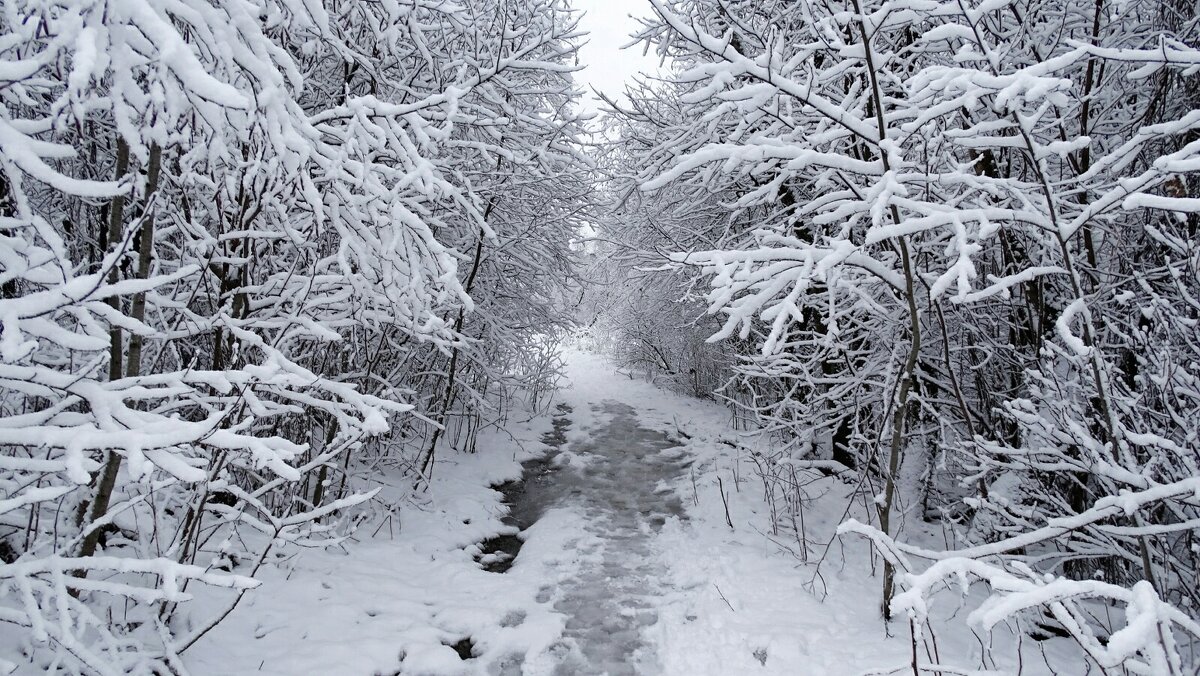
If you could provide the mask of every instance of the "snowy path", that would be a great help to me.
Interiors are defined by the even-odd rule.
[[[551,414],[515,420],[481,440],[478,454],[444,453],[427,496],[413,496],[403,475],[384,479],[383,515],[345,547],[289,553],[258,573],[265,584],[187,655],[192,673],[218,676],[241,674],[384,676],[768,676],[850,676],[881,665],[905,664],[906,636],[886,640],[876,613],[878,591],[871,579],[865,542],[840,544],[814,588],[813,559],[803,562],[783,538],[769,538],[770,513],[752,463],[728,441],[751,442],[729,429],[729,412],[715,403],[672,394],[615,372],[602,358],[575,352],[568,363],[569,384],[557,393]],[[805,522],[814,543],[828,539],[843,515],[849,488],[835,480],[821,479]],[[486,542],[521,540],[511,567],[488,565]],[[207,617],[221,607],[217,596],[196,607],[195,618]],[[814,592],[828,589],[831,599],[823,604]]]
[[[572,647],[554,671],[559,674],[605,674],[617,676],[660,672],[656,652],[643,638],[643,628],[658,621],[656,610],[666,586],[666,571],[652,551],[650,541],[669,518],[683,517],[683,505],[668,484],[680,476],[687,464],[667,450],[676,447],[665,434],[639,425],[633,407],[610,400],[589,405],[598,419],[592,428],[583,430],[588,436],[565,451],[573,461],[554,474],[550,483],[535,483],[522,496],[542,504],[545,491],[562,496],[550,506],[580,513],[590,541],[581,547],[579,539],[566,543],[586,558],[577,574],[555,590],[546,587],[541,598],[556,597],[554,609],[567,616],[563,645]]]

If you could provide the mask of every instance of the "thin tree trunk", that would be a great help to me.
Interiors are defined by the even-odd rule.
[[[136,277],[144,280],[149,276],[155,227],[155,212],[152,202],[156,199],[161,167],[161,148],[156,144],[150,150],[147,174],[147,184],[145,202],[145,210],[140,236],[139,256]],[[126,364],[126,377],[132,377],[140,374],[141,356],[143,339],[141,335],[131,333]],[[138,321],[143,321],[145,317],[145,293],[136,293],[132,300],[131,317]]]
[[[110,449],[107,454],[95,495],[86,516],[80,511],[79,525],[92,523],[106,514],[121,462],[121,456]],[[126,199],[124,194],[118,194],[112,200],[108,210],[107,241],[114,247],[122,240],[121,233]],[[109,381],[119,380],[122,376],[123,335],[120,327],[113,324],[110,328],[110,354]],[[114,172],[115,180],[121,180],[128,171],[129,159],[129,147],[123,139],[118,138],[116,161]],[[84,557],[93,555],[100,539],[100,529],[95,529],[86,535],[80,546],[79,555]],[[119,279],[119,263],[115,260],[107,278],[108,284],[115,284]],[[119,298],[114,296],[107,301],[115,310],[120,310]]]
[[[144,200],[146,212],[143,217],[136,274],[139,279],[148,276],[153,243],[154,221],[153,201],[158,187],[161,159],[161,149],[156,145],[151,148],[147,175],[146,194]],[[123,457],[111,449],[107,454],[105,465],[91,507],[88,523],[95,522],[107,513]],[[120,327],[113,327],[110,331],[110,380],[121,379],[122,335]],[[119,241],[124,208],[124,196],[116,196],[110,208],[109,242]],[[141,336],[133,334],[130,339],[129,352],[124,376],[137,376],[140,372]],[[98,528],[88,533],[80,547],[79,555],[84,557],[93,555],[98,545],[102,529]],[[123,141],[118,140],[117,173],[119,177],[128,169],[128,147]],[[135,295],[130,316],[139,321],[144,320],[145,308],[144,293]],[[115,264],[109,275],[109,283],[116,283],[118,274]],[[118,303],[115,297],[111,303]]]
[[[905,281],[904,293],[909,317],[910,349],[900,377],[899,389],[893,414],[888,464],[883,504],[879,505],[880,527],[885,534],[890,535],[890,517],[894,500],[896,476],[899,470],[907,411],[907,402],[915,372],[921,345],[920,316],[915,294],[914,271],[906,236],[897,237]],[[854,0],[854,7],[858,18],[858,28],[863,47],[863,52],[880,142],[888,137],[883,98],[876,71],[870,37],[862,18],[863,14],[859,0]],[[891,620],[890,602],[894,593],[894,569],[890,561],[885,560],[883,574],[883,594],[881,608],[884,619]],[[889,213],[893,223],[899,225],[901,221],[899,212],[894,204],[889,206]],[[885,171],[891,171],[887,153],[880,149],[878,153]]]
[[[1089,135],[1091,102],[1096,85],[1096,57],[1089,57],[1085,71],[1085,79],[1079,118],[1079,136]],[[1092,225],[1089,220],[1082,226],[1082,233],[1087,262],[1094,275],[1096,272],[1097,256]],[[1104,6],[1103,0],[1095,0],[1091,33],[1091,41],[1093,45],[1099,46],[1101,23]],[[1078,171],[1081,175],[1091,168],[1090,144],[1085,146],[1080,150]],[[1090,193],[1086,190],[1079,193],[1078,198],[1081,204],[1090,203]]]
[[[457,368],[460,350],[457,346],[452,348],[451,357],[448,367],[447,381],[438,415],[434,418],[436,425],[420,466],[419,476],[429,478],[436,452],[436,446],[444,431],[446,418],[453,399]],[[463,287],[465,293],[470,294],[480,267],[485,236],[484,231],[481,226],[475,249],[471,269]],[[492,196],[482,216],[483,222],[487,223],[500,197]],[[461,307],[457,314],[454,330],[456,334],[461,334],[465,321],[465,312]],[[503,163],[503,158],[496,161],[496,169],[498,172]]]
[[[327,478],[329,463],[323,463],[319,470],[312,500],[312,504],[314,508],[320,507],[325,493],[325,485]],[[325,445],[321,450],[322,454],[331,445],[336,435],[339,426],[338,421],[334,418],[330,423],[325,440]]]
[[[906,241],[901,237],[900,248],[906,284],[911,340],[910,349],[900,377],[899,389],[893,413],[888,466],[883,503],[879,507],[880,529],[890,537],[890,520],[895,494],[895,482],[900,466],[909,395],[921,345],[920,314],[915,300],[914,275]],[[894,592],[894,568],[890,560],[885,560],[883,568],[883,584],[881,610],[883,617],[888,620],[892,618],[890,605]]]
[[[420,469],[420,476],[428,477],[436,452],[436,446],[445,428],[446,418],[452,402],[457,371],[457,365],[460,352],[459,347],[453,347],[448,367],[447,384],[443,394],[442,403],[435,420],[436,425],[424,456]],[[463,289],[469,294],[480,266],[483,245],[485,234],[481,229],[475,249],[472,267]],[[455,324],[455,334],[461,334],[465,321],[465,311],[461,307],[458,312]],[[485,218],[492,209],[490,203]]]

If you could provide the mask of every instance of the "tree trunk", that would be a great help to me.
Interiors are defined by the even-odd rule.
[[[94,522],[106,514],[118,471],[121,463],[121,456],[109,450],[95,493],[86,515],[82,509],[79,515],[79,526]],[[124,194],[119,194],[112,199],[108,209],[107,241],[114,249],[120,246],[122,225],[126,199]],[[122,376],[123,337],[121,328],[113,324],[110,328],[110,354],[109,381],[119,380]],[[115,180],[121,180],[128,171],[129,159],[129,147],[123,139],[118,138],[116,162],[114,173]],[[100,537],[100,529],[95,529],[86,536],[80,546],[79,555],[85,557],[94,554]],[[119,260],[114,259],[106,281],[114,285],[119,279]],[[120,310],[120,298],[112,297],[107,302],[116,310]]]
[[[136,273],[140,279],[148,275],[154,230],[153,201],[158,185],[161,150],[156,144],[151,150],[148,169],[143,222],[140,234],[139,256]],[[111,449],[107,455],[99,484],[86,523],[93,523],[107,513],[123,457]],[[110,331],[110,381],[120,379],[122,375],[122,330],[114,326]],[[109,212],[109,241],[114,243],[120,240],[125,201],[121,194],[113,199]],[[125,376],[137,376],[140,371],[141,336],[131,335]],[[92,529],[84,539],[79,550],[79,556],[86,557],[95,554],[103,528]],[[129,148],[123,140],[119,140],[116,172],[118,179],[127,171]],[[130,316],[139,321],[144,318],[145,310],[144,294],[136,294]],[[115,264],[109,273],[109,284],[118,281],[118,270]],[[119,300],[113,297],[110,302],[118,310]]]

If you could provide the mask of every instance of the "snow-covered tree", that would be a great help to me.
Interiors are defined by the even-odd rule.
[[[1127,631],[1122,651],[1095,651],[1097,628],[1072,607],[1060,612],[1054,591],[1024,605],[996,600],[1008,612],[1047,606],[1099,664],[1177,674],[1180,660],[1173,632],[1195,632],[1195,620],[1166,604],[1195,607],[1188,591],[1196,582],[1194,493],[1196,399],[1192,396],[1195,306],[1197,112],[1196,16],[1170,3],[1108,3],[950,2],[737,3],[657,0],[641,35],[675,63],[674,87],[659,90],[689,110],[642,157],[642,189],[665,205],[678,193],[724,195],[729,223],[745,222],[707,249],[680,248],[673,259],[709,278],[709,310],[725,317],[713,340],[737,337],[756,346],[739,368],[767,401],[753,404],[764,426],[790,430],[798,453],[826,453],[858,466],[877,506],[869,532],[885,553],[883,614],[913,605],[932,582],[912,561],[923,557],[960,561],[928,570],[977,574],[995,583],[997,599],[1016,590],[983,564],[1041,585],[1046,574],[1063,585],[1101,574],[1114,589],[1097,593],[1129,611],[1164,618],[1155,632]],[[943,553],[896,543],[909,514],[935,518],[931,492],[967,527],[963,551]],[[909,589],[902,604],[891,602],[896,583]]]
[[[335,543],[355,522],[350,508],[372,497],[354,475],[362,454],[388,451],[411,466],[426,447],[408,441],[415,417],[406,416],[416,405],[441,425],[448,407],[430,393],[454,392],[454,367],[428,375],[428,367],[465,348],[474,354],[537,354],[528,336],[553,332],[566,315],[557,312],[558,280],[569,276],[568,251],[575,215],[587,207],[588,161],[576,150],[578,123],[570,113],[574,18],[560,1],[476,3],[247,2],[243,0],[13,1],[4,4],[0,47],[0,620],[25,632],[25,660],[89,673],[181,672],[180,656],[254,586],[253,575],[277,546]],[[236,589],[226,610],[211,617],[196,617],[179,604],[196,590],[191,581]],[[472,334],[463,324],[482,306],[508,308],[487,314],[491,329]],[[476,277],[492,263],[504,270],[503,285],[477,287]],[[555,267],[532,267],[530,258],[553,257]],[[512,393],[477,387],[482,398]],[[531,306],[546,325],[530,326]]]

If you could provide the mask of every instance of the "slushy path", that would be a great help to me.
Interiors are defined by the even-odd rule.
[[[512,509],[522,511],[526,500],[543,507],[580,512],[585,518],[588,537],[577,552],[584,561],[578,574],[555,588],[545,588],[543,597],[568,618],[555,673],[619,676],[654,674],[660,671],[655,647],[646,641],[644,630],[658,621],[655,601],[664,593],[666,571],[653,554],[651,542],[668,518],[686,518],[680,499],[669,486],[685,472],[687,464],[669,450],[675,446],[665,433],[640,426],[632,406],[609,400],[590,404],[595,421],[582,440],[567,444],[571,462],[551,473],[544,482],[531,482]]]

